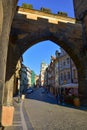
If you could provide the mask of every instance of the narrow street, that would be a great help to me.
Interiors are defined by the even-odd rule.
[[[25,119],[27,125],[31,125],[31,129],[34,130],[87,130],[87,111],[85,110],[79,110],[74,108],[70,108],[66,106],[63,106],[56,104],[56,100],[54,96],[48,93],[44,92],[43,93],[43,88],[39,88],[32,93],[27,95],[26,98],[23,103],[24,111],[25,109],[26,113],[28,119]],[[28,122],[29,120],[29,124]],[[29,128],[27,129],[29,130]]]

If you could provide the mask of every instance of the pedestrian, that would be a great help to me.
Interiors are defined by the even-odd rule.
[[[61,97],[62,106],[63,105],[65,105],[64,100],[64,92],[62,92]]]
[[[56,98],[57,100],[57,104],[60,104],[60,94],[57,94]]]

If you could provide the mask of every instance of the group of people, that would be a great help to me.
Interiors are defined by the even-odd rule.
[[[59,92],[56,96],[57,104],[62,104],[60,103],[64,104],[64,95],[63,94],[59,94]]]

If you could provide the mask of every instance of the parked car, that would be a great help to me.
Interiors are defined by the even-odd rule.
[[[34,91],[33,90],[32,88],[28,88],[26,92],[26,94],[30,94]]]
[[[45,93],[46,92],[46,88],[42,88],[42,91],[40,92]]]

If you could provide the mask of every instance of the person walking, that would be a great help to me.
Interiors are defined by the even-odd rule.
[[[57,100],[57,104],[60,104],[60,94],[58,93],[56,97]]]

